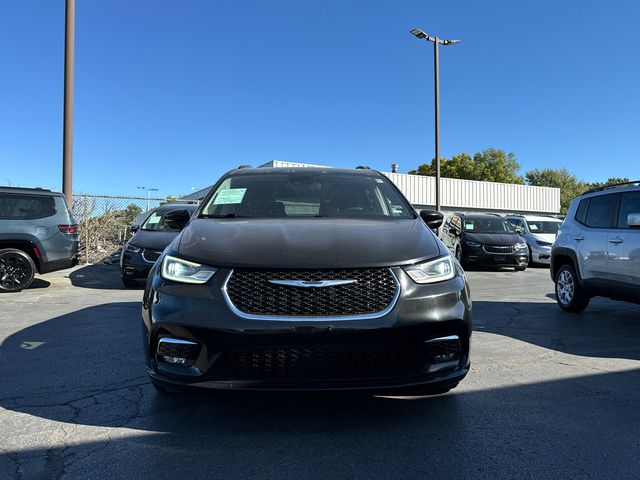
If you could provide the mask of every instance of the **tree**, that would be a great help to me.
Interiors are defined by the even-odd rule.
[[[450,159],[441,158],[441,177],[452,178],[483,181],[524,184],[524,178],[518,174],[520,167],[513,153],[506,153],[502,150],[490,148],[477,153],[472,157],[465,152],[454,156]],[[411,170],[408,174],[435,176],[436,170],[435,159],[429,164],[420,165],[416,170]]]
[[[545,168],[547,169],[536,169],[526,172],[525,176],[528,184],[534,186],[554,187],[560,189],[561,214],[566,214],[571,200],[582,193],[589,188],[589,185],[579,180],[565,168],[559,169]]]
[[[595,188],[601,188],[605,186],[629,182],[629,178],[610,177],[606,182],[596,182],[588,184],[588,188],[592,189]]]

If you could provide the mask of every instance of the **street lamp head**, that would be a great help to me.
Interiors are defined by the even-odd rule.
[[[429,38],[428,34],[417,28],[413,28],[415,29],[410,30],[410,33],[420,39],[427,39]]]
[[[443,43],[443,45],[454,45],[461,42],[459,41],[461,40],[444,40]]]

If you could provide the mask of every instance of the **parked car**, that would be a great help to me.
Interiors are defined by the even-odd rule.
[[[143,225],[135,225],[131,227],[134,234],[122,249],[120,262],[122,281],[125,286],[132,287],[144,284],[151,269],[165,248],[178,235],[179,230],[171,227],[165,221],[166,214],[177,210],[182,212],[186,211],[189,215],[195,211],[196,206],[188,204],[169,204],[154,209],[143,217]]]
[[[0,187],[0,291],[18,292],[30,286],[36,273],[42,274],[71,267],[78,263],[78,244],[77,225],[65,202],[64,196],[60,193],[38,188]]]
[[[562,221],[556,218],[550,217],[527,215],[507,215],[507,218],[512,224],[516,230],[525,240],[528,246],[529,252],[529,264],[544,264],[549,265],[551,256],[551,248],[557,236],[558,230]]]
[[[640,182],[631,182],[592,190],[573,200],[552,249],[551,258],[551,276],[555,283],[556,298],[559,306],[565,311],[578,312],[585,310],[593,296],[600,296],[640,303]]]
[[[464,266],[512,267],[518,271],[524,271],[528,264],[528,250],[526,242],[520,237],[510,222],[502,216],[491,214],[470,213],[472,214],[456,213],[448,218],[442,230],[442,239],[444,243],[460,262]]]
[[[440,227],[443,216],[438,212],[424,210],[418,214],[388,178],[369,169],[272,168],[242,168],[227,173],[215,185],[191,220],[185,213],[166,213],[164,221],[177,229],[189,222],[152,268],[143,297],[143,324],[146,368],[153,383],[159,391],[187,386],[220,389],[271,390],[355,390],[440,393],[453,389],[469,370],[469,347],[471,331],[471,300],[464,272],[430,228]]]

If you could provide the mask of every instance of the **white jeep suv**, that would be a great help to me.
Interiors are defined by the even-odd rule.
[[[584,310],[593,296],[600,296],[640,303],[640,181],[609,186],[589,191],[572,201],[551,252],[551,275],[555,283],[557,302],[564,311],[577,312]]]

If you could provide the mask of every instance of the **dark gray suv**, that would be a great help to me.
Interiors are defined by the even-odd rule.
[[[76,222],[68,209],[63,195],[49,190],[9,187],[0,187],[0,291],[19,291],[30,286],[36,273],[45,273],[74,266],[78,260],[78,239]]]
[[[273,390],[361,390],[442,393],[456,386],[469,370],[469,348],[471,332],[471,299],[465,275],[458,262],[431,230],[442,225],[442,213],[424,210],[418,214],[389,179],[371,169],[247,168],[231,171],[216,184],[192,217],[185,209],[167,213],[163,220],[174,229],[185,227],[160,256],[149,275],[143,301],[144,359],[153,384],[160,390],[189,386],[216,389]]]

